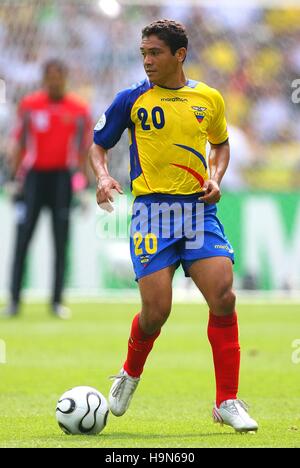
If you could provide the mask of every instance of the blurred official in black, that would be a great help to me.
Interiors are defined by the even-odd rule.
[[[90,142],[91,119],[88,107],[77,97],[66,91],[67,69],[64,63],[58,60],[51,60],[45,64],[43,75],[43,89],[24,97],[20,103],[18,111],[18,121],[13,137],[13,145],[10,155],[10,163],[13,175],[20,185],[20,190],[16,200],[17,214],[17,229],[10,288],[10,302],[4,312],[5,316],[16,316],[20,310],[21,289],[27,250],[42,208],[47,207],[51,213],[55,252],[54,280],[51,301],[51,312],[61,318],[69,318],[71,311],[62,305],[62,295],[64,283],[66,256],[66,249],[69,231],[69,221],[72,196],[72,174],[85,166],[86,155]]]

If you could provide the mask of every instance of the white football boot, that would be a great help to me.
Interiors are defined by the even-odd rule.
[[[213,416],[214,422],[227,425],[232,427],[238,432],[246,432],[257,431],[258,427],[257,422],[250,417],[248,413],[248,408],[246,404],[241,400],[236,399],[236,400],[230,399],[232,400],[223,401],[218,409],[215,404],[213,411]]]
[[[141,378],[135,378],[128,375],[126,371],[122,368],[119,374],[111,377],[115,379],[113,384],[110,390],[109,397],[109,406],[112,413],[116,416],[121,416],[125,413],[128,408],[134,393]]]

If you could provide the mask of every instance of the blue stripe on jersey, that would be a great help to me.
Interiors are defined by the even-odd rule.
[[[142,169],[140,163],[138,152],[138,150],[135,133],[135,127],[130,128],[132,144],[130,146],[130,174],[131,186],[133,181],[133,180],[140,176],[142,173]]]
[[[178,144],[174,144],[174,145],[184,149],[191,152],[199,158],[203,164],[206,170],[207,170],[207,164],[205,159],[204,156],[193,148],[185,145]]]
[[[109,149],[116,145],[126,128],[131,128],[133,124],[131,120],[131,111],[134,103],[139,97],[150,89],[151,85],[147,79],[146,79],[118,93],[110,106],[105,112],[106,122],[104,126],[101,130],[94,130],[94,142],[105,149]]]

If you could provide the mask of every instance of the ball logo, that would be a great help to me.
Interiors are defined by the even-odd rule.
[[[102,115],[96,125],[94,129],[95,131],[99,131],[103,129],[106,123],[106,118],[105,114],[102,114]]]

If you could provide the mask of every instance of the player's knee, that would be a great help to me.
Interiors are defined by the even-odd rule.
[[[142,317],[141,321],[142,321],[144,331],[150,334],[154,333],[160,329],[166,321],[169,315],[171,310],[171,306],[170,301],[164,299],[158,298],[153,299],[155,300],[147,301],[143,301],[142,314],[141,312]]]
[[[217,296],[214,302],[215,302],[213,309],[215,311],[220,315],[229,315],[235,312],[236,295],[231,288],[223,292]]]
[[[222,296],[221,301],[221,303],[222,309],[226,315],[234,313],[235,308],[236,298],[235,294],[232,289],[230,289]]]

